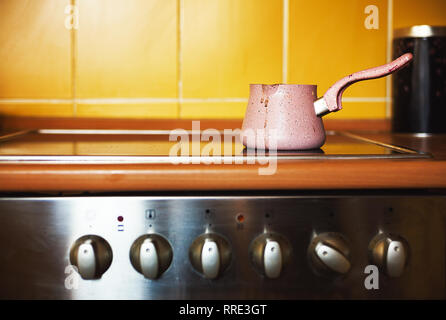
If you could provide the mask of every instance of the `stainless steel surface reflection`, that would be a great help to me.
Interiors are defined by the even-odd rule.
[[[107,196],[96,197],[0,198],[0,214],[3,230],[0,234],[1,252],[0,299],[211,299],[338,299],[342,298],[379,299],[395,298],[402,299],[426,298],[445,299],[445,252],[446,198],[441,196],[335,196],[315,195],[311,196],[284,196],[144,197]],[[379,290],[365,289],[365,267],[370,264],[368,257],[368,244],[381,231],[403,236],[407,241],[412,254],[402,277],[392,279],[380,274]],[[308,247],[313,236],[324,232],[337,232],[346,237],[351,245],[351,270],[341,278],[318,277],[309,266],[307,258]],[[109,243],[113,251],[113,263],[99,280],[82,280],[70,265],[69,254],[72,245],[78,238],[88,234],[99,235]],[[195,239],[205,232],[213,232],[223,235],[230,243],[232,258],[226,270],[215,280],[206,279],[192,267],[188,254],[189,247]],[[129,255],[132,244],[137,238],[146,233],[158,233],[168,240],[173,250],[173,259],[168,269],[156,280],[147,279],[133,268]],[[278,279],[268,279],[255,270],[249,256],[249,248],[252,241],[265,232],[277,232],[287,239],[292,249],[292,254]]]

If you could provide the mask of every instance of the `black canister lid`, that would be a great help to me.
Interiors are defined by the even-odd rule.
[[[408,27],[405,28],[395,29],[393,35],[395,39],[400,38],[416,38],[439,37],[446,37],[446,26],[440,26],[420,25]]]

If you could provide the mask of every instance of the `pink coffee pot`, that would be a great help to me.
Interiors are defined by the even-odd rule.
[[[249,148],[285,150],[300,150],[320,148],[325,142],[325,132],[322,120],[322,116],[342,109],[342,95],[346,88],[358,81],[383,77],[392,73],[407,65],[413,58],[412,54],[406,53],[388,64],[354,73],[343,78],[330,87],[322,97],[317,99],[317,85],[279,84],[270,85],[260,84],[251,84],[248,104],[242,127],[242,133],[241,137],[244,145]]]

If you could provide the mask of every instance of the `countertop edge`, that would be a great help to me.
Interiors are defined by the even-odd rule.
[[[180,165],[165,164],[155,165],[94,165],[28,164],[24,165],[0,164],[0,191],[163,191],[186,190],[221,190],[306,189],[376,189],[399,188],[446,188],[446,161],[404,160],[322,160],[279,163],[274,175],[259,175],[259,169],[267,166],[253,165],[206,165],[202,164]]]

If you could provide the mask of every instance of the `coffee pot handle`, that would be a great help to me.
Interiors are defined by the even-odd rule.
[[[351,85],[359,81],[384,77],[404,67],[412,60],[413,56],[411,53],[406,53],[389,63],[384,65],[356,72],[341,79],[329,88],[323,96],[314,102],[315,111],[317,116],[322,116],[332,112],[338,111],[342,109],[342,93]]]

